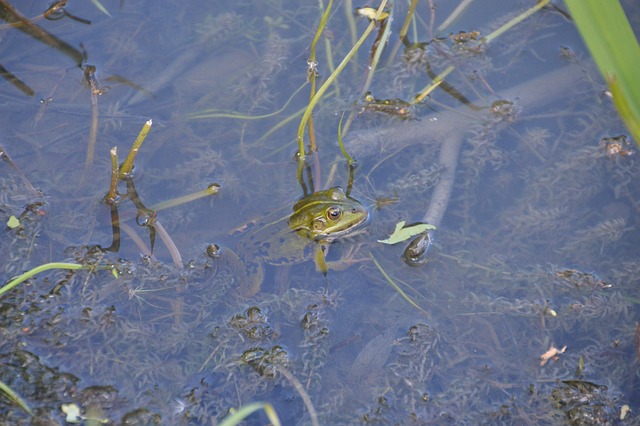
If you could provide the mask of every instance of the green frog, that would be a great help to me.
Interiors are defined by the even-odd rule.
[[[346,195],[341,187],[334,187],[327,190],[319,191],[303,197],[294,204],[292,214],[288,217],[282,217],[272,220],[268,215],[264,222],[246,231],[238,245],[239,260],[244,265],[243,269],[247,275],[241,279],[245,287],[241,290],[244,296],[252,296],[260,290],[264,276],[264,264],[281,265],[299,263],[310,258],[310,247],[314,250],[317,268],[325,274],[328,268],[324,258],[329,244],[336,239],[351,233],[368,218],[368,211],[360,202]]]

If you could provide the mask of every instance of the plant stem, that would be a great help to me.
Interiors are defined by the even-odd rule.
[[[152,125],[152,121],[150,118],[143,126],[136,139],[120,170],[120,178],[122,179],[127,176],[131,174],[134,166],[134,162],[137,155],[142,144],[145,140],[150,129]]]
[[[299,147],[298,154],[301,160],[304,160],[305,156],[304,138],[303,134],[307,122],[312,113],[315,106],[323,95],[337,78],[359,49],[366,39],[376,26],[376,21],[374,18],[370,23],[366,30],[335,70],[318,90],[310,102],[302,117],[298,132],[298,143]],[[387,2],[387,0],[382,0],[382,1],[376,13],[376,17],[379,17]]]
[[[0,288],[0,298],[5,293],[25,281],[39,273],[52,269],[68,269],[72,270],[87,269],[93,269],[95,266],[70,263],[53,262],[41,265],[30,270],[13,279],[7,284]]]
[[[117,147],[113,147],[110,151],[111,163],[111,177],[109,189],[108,193],[105,199],[105,202],[110,205],[116,202],[117,198],[117,187],[119,174],[118,167]]]

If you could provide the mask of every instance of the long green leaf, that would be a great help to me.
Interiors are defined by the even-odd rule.
[[[12,401],[18,405],[23,409],[29,414],[33,417],[33,412],[25,401],[7,385],[4,382],[0,381],[0,391],[4,392]]]
[[[596,63],[601,73],[607,82],[613,94],[613,101],[631,133],[636,141],[640,146],[640,80],[637,75],[640,68],[640,45],[618,0],[566,0],[567,5],[580,33]]]
[[[85,269],[89,269],[94,268],[89,265],[85,265],[69,263],[54,262],[41,265],[30,270],[26,272],[15,278],[4,286],[0,288],[0,297],[5,293],[23,282],[39,273],[43,272],[47,270],[56,269],[68,269],[72,270]]]

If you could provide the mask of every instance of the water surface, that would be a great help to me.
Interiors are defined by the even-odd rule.
[[[2,281],[45,262],[69,261],[116,265],[119,274],[58,271],[40,275],[3,296],[1,308],[0,379],[19,393],[43,422],[62,422],[61,404],[73,403],[116,424],[213,424],[232,409],[258,400],[272,403],[284,424],[312,424],[299,391],[304,388],[321,424],[567,424],[579,417],[587,424],[614,423],[623,404],[639,407],[636,374],[636,321],[638,290],[638,156],[608,155],[600,140],[626,133],[571,22],[552,8],[539,12],[485,48],[452,44],[448,34],[476,30],[484,36],[531,5],[527,2],[475,4],[448,28],[437,29],[454,7],[438,4],[432,30],[427,6],[421,4],[410,41],[441,39],[407,60],[391,55],[407,8],[396,4],[390,42],[370,88],[377,99],[409,99],[428,83],[427,60],[436,73],[453,63],[458,69],[446,80],[477,105],[486,106],[508,94],[515,107],[513,115],[497,116],[471,110],[440,89],[414,111],[418,120],[408,122],[374,113],[357,114],[345,141],[358,160],[352,196],[372,207],[367,232],[331,245],[329,259],[343,259],[344,269],[318,273],[312,260],[289,266],[267,266],[259,293],[243,297],[240,266],[226,262],[243,237],[238,231],[274,212],[286,216],[303,191],[296,177],[296,133],[301,111],[308,103],[309,86],[292,96],[307,80],[309,48],[321,13],[316,6],[287,2],[236,2],[232,5],[146,2],[107,5],[111,18],[87,2],[69,3],[68,13],[91,21],[91,26],[68,18],[34,22],[85,56],[83,60],[14,29],[2,26],[2,64],[35,92],[30,97],[5,80],[0,84],[0,142],[20,172],[3,163],[0,175],[0,217],[20,216],[22,229],[1,231]],[[125,199],[119,205],[123,236],[118,252],[100,251],[113,243],[110,210],[103,200],[108,189],[112,146],[123,160],[146,119],[154,123],[137,159],[133,183],[145,207],[220,184],[217,195],[156,212],[157,217],[180,251],[184,266],[178,266],[158,236],[152,259],[141,256],[141,247],[149,245],[149,229],[137,225],[135,204]],[[312,172],[316,189],[348,185],[348,173],[336,142],[340,116],[359,102],[373,36],[316,109],[314,124],[320,150]],[[446,168],[439,161],[440,146],[455,137],[462,142],[452,194],[425,265],[410,268],[400,258],[404,247],[379,245],[399,220],[421,221]],[[337,4],[318,49],[319,85],[331,74],[327,53],[338,64],[353,44],[344,3]],[[542,83],[534,94],[508,90],[562,67],[571,67],[576,79],[562,88]],[[30,424],[27,415],[1,396],[0,414],[12,424]],[[27,18],[43,13],[39,1],[16,5]],[[374,265],[371,255],[413,303],[409,303]],[[540,357],[552,347],[567,350],[541,365]],[[88,64],[96,67],[94,89],[86,82]],[[227,114],[216,118],[191,119],[206,110]],[[93,124],[96,154],[86,165]],[[222,259],[206,254],[211,243],[222,247]],[[247,424],[266,424],[264,414],[255,414]],[[366,19],[357,19],[356,34],[364,32]],[[631,12],[632,25],[638,29],[637,11]],[[398,201],[378,209],[384,198]]]

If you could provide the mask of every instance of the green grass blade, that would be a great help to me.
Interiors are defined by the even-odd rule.
[[[0,381],[0,391],[4,392],[8,397],[12,401],[19,406],[29,414],[33,417],[33,413],[32,411],[25,401],[8,386],[4,382]]]
[[[405,293],[393,279],[393,278],[389,276],[379,263],[372,253],[368,254],[372,260],[379,271],[387,281],[398,293],[403,298],[411,305],[420,311],[429,316],[429,313],[417,304],[410,296]]]
[[[640,67],[640,48],[636,37],[618,0],[566,0],[566,3],[580,33],[596,63],[614,95],[614,103],[636,142],[640,145],[640,80],[637,74]]]
[[[272,425],[276,426],[280,426],[281,424],[276,412],[271,404],[262,402],[255,402],[243,406],[236,410],[228,416],[223,419],[219,426],[234,426],[239,424],[246,418],[254,412],[262,409],[264,411]]]
[[[68,269],[72,270],[85,269],[90,269],[93,267],[79,264],[67,263],[54,262],[41,265],[30,270],[22,274],[11,281],[7,284],[0,288],[0,298],[5,293],[30,278],[41,272],[52,269]]]

